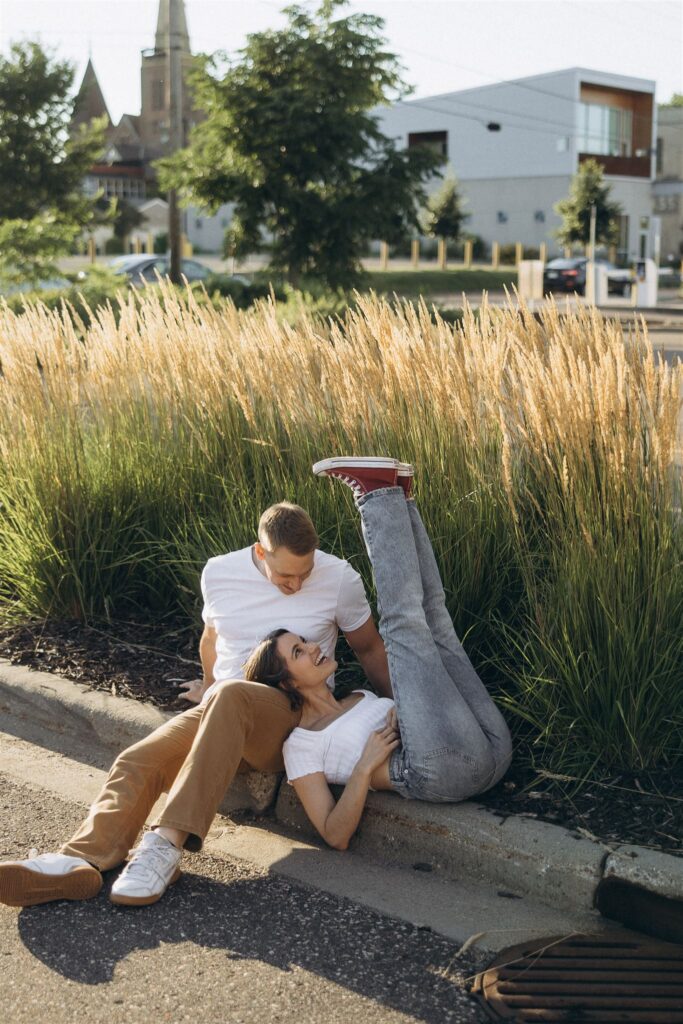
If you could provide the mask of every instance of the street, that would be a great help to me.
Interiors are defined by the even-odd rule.
[[[113,906],[107,898],[112,872],[98,898],[84,903],[55,903],[21,910],[0,906],[0,953],[4,969],[0,986],[4,1016],[15,1024],[47,1022],[54,1024],[113,1022],[176,1022],[200,1019],[207,1024],[346,1022],[352,1018],[371,1024],[417,1021],[479,1024],[488,1018],[464,990],[464,977],[473,970],[471,959],[454,959],[459,946],[431,931],[385,917],[352,902],[271,875],[244,862],[201,854],[185,861],[185,875],[157,906],[132,910]],[[82,817],[83,805],[3,774],[0,859],[21,858],[34,846],[42,851],[55,850]]]

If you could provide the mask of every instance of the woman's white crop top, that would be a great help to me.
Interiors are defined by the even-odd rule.
[[[388,712],[394,705],[394,701],[388,698],[379,698],[371,692],[362,690],[363,698],[322,730],[315,731],[296,727],[283,745],[283,754],[288,781],[317,772],[323,772],[327,781],[333,784],[346,784],[359,758],[372,731],[380,729],[385,725]]]

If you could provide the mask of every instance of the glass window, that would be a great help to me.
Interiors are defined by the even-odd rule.
[[[165,91],[163,79],[152,80],[152,110],[163,110],[165,105]]]
[[[579,148],[581,152],[599,155],[614,156],[632,156],[632,130],[633,116],[632,111],[595,104],[581,103],[579,113]]]
[[[448,155],[448,133],[445,131],[436,131],[434,132],[417,132],[409,133],[408,138],[408,149],[418,146],[425,146],[431,149],[445,159]]]

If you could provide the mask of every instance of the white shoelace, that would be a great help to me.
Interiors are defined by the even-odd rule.
[[[353,478],[337,472],[330,472],[328,475],[335,477],[347,485],[352,489],[355,498],[360,498],[365,492],[361,485]]]
[[[126,878],[145,884],[155,877],[165,885],[168,881],[170,876],[179,863],[178,851],[173,848],[165,849],[161,846],[142,846],[135,849],[120,878]]]

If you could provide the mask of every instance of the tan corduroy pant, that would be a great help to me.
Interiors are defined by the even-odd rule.
[[[282,746],[289,733],[299,723],[300,711],[292,711],[288,697],[272,688],[258,683],[231,681],[218,686],[205,705],[193,708],[167,722],[143,740],[124,751],[114,762],[105,785],[91,808],[88,816],[71,840],[62,847],[61,853],[83,858],[102,870],[116,867],[126,858],[158,797],[164,792],[169,793],[164,811],[153,824],[190,833],[185,845],[188,850],[199,851],[225,792],[239,768],[274,772],[283,770]]]

